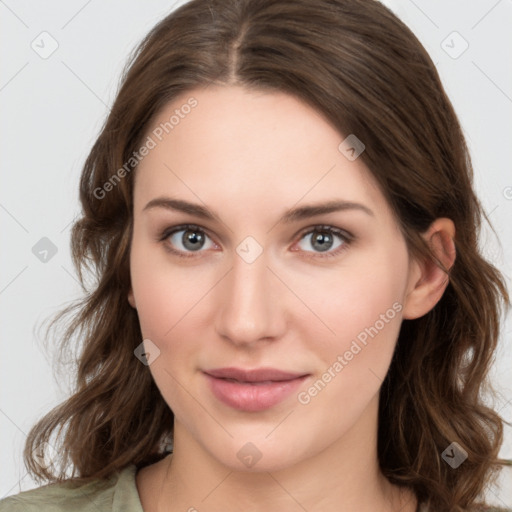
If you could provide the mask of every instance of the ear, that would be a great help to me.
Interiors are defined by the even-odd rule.
[[[449,276],[431,259],[421,261],[413,261],[410,267],[408,287],[408,292],[404,300],[403,319],[417,319],[429,312],[441,298],[449,282]],[[452,220],[447,218],[437,218],[422,236],[430,246],[438,260],[448,269],[452,268],[456,255],[454,240],[455,234],[455,227]]]
[[[135,309],[136,309],[136,305],[134,296],[132,287],[130,285],[130,289],[128,293],[128,301],[131,306]]]

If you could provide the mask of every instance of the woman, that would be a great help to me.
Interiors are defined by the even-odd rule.
[[[51,484],[2,501],[0,510],[85,510],[145,512],[260,510],[449,512],[484,509],[483,489],[504,462],[497,457],[502,440],[502,418],[479,399],[499,335],[500,306],[510,302],[501,274],[478,253],[478,233],[483,213],[472,186],[472,168],[460,126],[430,58],[412,33],[385,7],[374,1],[223,0],[209,3],[195,0],[173,12],[150,32],[134,55],[108,119],[85,164],[79,191],[84,214],[72,229],[73,256],[81,277],[91,269],[98,281],[83,301],[66,311],[74,315],[63,344],[79,334],[83,342],[75,394],[41,420],[30,433],[25,450],[26,465],[34,476]]]

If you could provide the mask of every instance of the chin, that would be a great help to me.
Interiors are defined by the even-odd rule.
[[[308,458],[311,454],[305,452],[304,448],[309,443],[295,440],[293,444],[286,444],[283,437],[277,438],[271,441],[260,434],[259,436],[238,436],[234,439],[230,439],[225,443],[217,443],[209,449],[211,455],[220,463],[233,471],[254,473],[263,472],[274,472],[286,469]]]

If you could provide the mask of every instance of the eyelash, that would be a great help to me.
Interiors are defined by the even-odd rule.
[[[319,252],[313,252],[313,258],[326,258],[338,256],[354,241],[355,237],[351,234],[345,231],[332,226],[320,225],[315,225],[304,229],[299,235],[299,242],[307,235],[317,231],[338,236],[342,240],[343,244],[332,252],[327,252],[323,254]],[[165,229],[158,237],[158,242],[164,242],[172,235],[179,231],[190,230],[199,232],[211,238],[203,228],[193,224],[185,224]],[[165,250],[181,258],[193,258],[197,256],[192,252],[186,253],[173,249],[169,244],[164,243]],[[310,251],[305,251],[309,253]]]

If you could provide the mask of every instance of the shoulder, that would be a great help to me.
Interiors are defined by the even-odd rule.
[[[108,480],[98,480],[79,486],[68,481],[60,483],[51,484],[10,496],[0,501],[0,512],[66,512],[70,511],[77,512],[143,512],[142,506],[140,502],[135,480],[136,466],[131,464]]]
[[[467,512],[512,512],[512,508],[506,508],[494,505],[489,505],[479,504]]]
[[[463,510],[466,512],[512,512],[512,508],[506,508],[497,506],[481,504],[477,504],[469,508]],[[430,512],[430,508],[426,504],[422,504],[419,509],[419,512]]]
[[[479,509],[478,512],[512,512],[512,508],[506,508],[491,506],[490,506],[487,508]]]
[[[474,509],[474,512],[512,512],[512,508],[505,508],[493,506],[486,506],[480,508]]]

